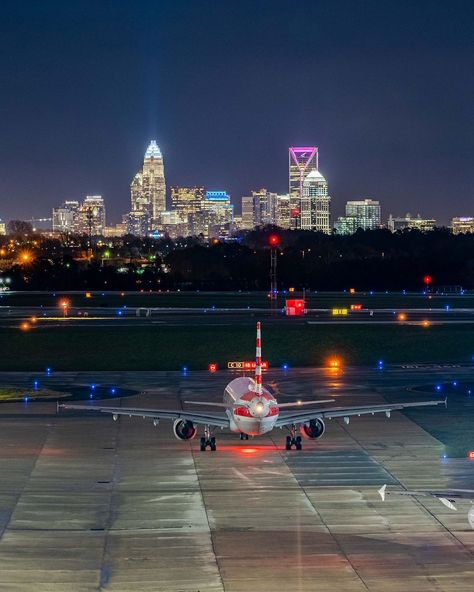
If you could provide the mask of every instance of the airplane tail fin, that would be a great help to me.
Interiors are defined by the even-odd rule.
[[[257,322],[256,347],[256,356],[255,379],[255,391],[258,395],[262,395],[262,382],[261,359],[261,323]]]

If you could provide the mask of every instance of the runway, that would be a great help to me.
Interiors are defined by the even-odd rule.
[[[218,431],[218,452],[200,453],[196,439],[190,443],[175,440],[166,421],[155,429],[150,421],[73,413],[56,414],[53,403],[19,403],[0,406],[0,591],[94,591],[233,592],[287,590],[348,591],[471,591],[474,574],[474,534],[467,521],[468,506],[454,513],[435,500],[393,496],[383,503],[376,491],[384,483],[403,488],[454,487],[474,488],[474,464],[465,459],[443,459],[444,445],[399,412],[389,420],[380,416],[355,418],[349,425],[332,419],[322,440],[304,442],[303,452],[283,450],[285,432],[277,430],[266,437],[242,442],[233,434]],[[431,398],[427,395],[406,391],[406,387],[454,379],[469,380],[472,367],[419,367],[411,368],[393,367],[380,372],[372,369],[348,368],[342,373],[318,369],[270,371],[263,379],[274,388],[280,400],[326,398],[329,392],[340,404],[380,402],[383,391],[391,396]],[[189,399],[219,400],[230,373],[118,373],[61,373],[39,378],[50,385],[102,384],[135,389],[143,394],[126,398],[125,406],[172,408]],[[0,383],[29,386],[38,374],[0,373]],[[439,409],[440,422],[449,422],[449,410]]]

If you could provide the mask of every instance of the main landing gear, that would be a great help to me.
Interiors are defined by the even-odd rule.
[[[290,435],[286,437],[286,450],[291,450],[293,446],[294,446],[296,450],[302,450],[302,440],[301,436],[297,436],[296,433],[297,433],[295,424],[293,424],[289,430],[290,430]]]
[[[240,436],[240,440],[248,440],[249,438],[248,434],[242,433],[241,431]]]
[[[200,450],[202,451],[206,451],[207,447],[209,447],[211,451],[216,451],[216,438],[213,436],[211,436],[211,432],[209,426],[206,426],[206,427],[204,431],[204,436],[200,438]]]

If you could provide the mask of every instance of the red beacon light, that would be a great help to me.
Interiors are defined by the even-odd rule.
[[[280,239],[279,235],[275,234],[271,234],[268,238],[268,243],[271,247],[275,247],[279,245],[280,243]]]
[[[424,284],[428,286],[429,285],[432,283],[432,277],[429,275],[425,275],[423,278],[423,280]]]

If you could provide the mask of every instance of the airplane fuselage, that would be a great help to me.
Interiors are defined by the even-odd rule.
[[[232,431],[254,436],[261,435],[270,431],[273,429],[278,418],[279,412],[276,399],[263,386],[261,395],[255,392],[255,381],[249,377],[240,377],[231,381],[226,387],[224,393],[224,402],[227,406],[226,413],[229,419],[230,427]]]

